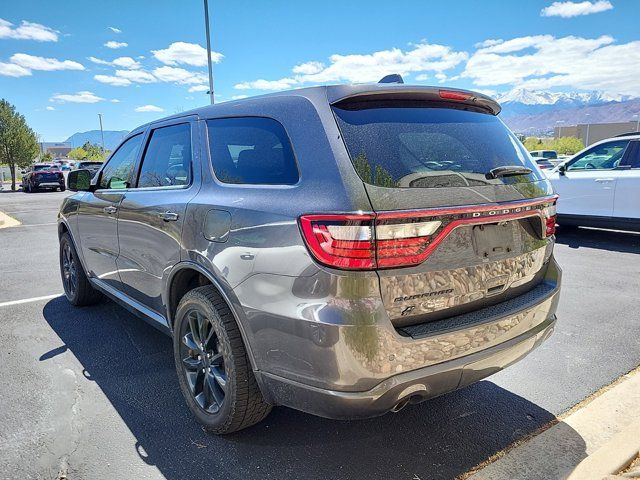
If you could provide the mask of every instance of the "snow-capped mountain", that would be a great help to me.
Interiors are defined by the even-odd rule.
[[[516,103],[524,105],[536,105],[579,106],[596,105],[611,102],[621,102],[634,98],[628,95],[616,94],[609,94],[601,91],[583,92],[556,92],[532,90],[521,88],[515,88],[515,89],[497,96],[496,100],[502,104],[509,104]]]

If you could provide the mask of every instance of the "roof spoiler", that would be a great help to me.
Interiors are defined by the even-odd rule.
[[[457,105],[461,107],[465,106],[497,116],[501,110],[501,106],[494,100],[486,95],[466,90],[421,86],[400,85],[396,83],[385,82],[372,85],[363,85],[352,87],[338,87],[333,90],[334,95],[328,99],[333,106],[343,106],[359,104],[366,102],[389,101],[424,102],[439,104],[445,107]],[[395,75],[388,75],[381,80],[384,80]]]
[[[377,82],[380,84],[389,83],[404,84],[404,81],[401,75],[397,74],[391,74],[385,76]]]

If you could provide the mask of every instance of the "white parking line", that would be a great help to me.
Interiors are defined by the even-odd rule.
[[[0,302],[0,308],[3,307],[16,305],[21,304],[34,302],[56,298],[63,295],[59,293],[45,296],[35,297],[25,299],[9,301],[5,302]]]

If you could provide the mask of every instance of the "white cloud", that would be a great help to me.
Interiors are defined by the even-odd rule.
[[[56,109],[52,106],[47,106],[46,109],[48,111],[53,111]]]
[[[600,90],[612,94],[622,94],[640,96],[640,85],[637,81],[637,74],[640,70],[640,40],[623,44],[616,44],[613,38],[607,35],[593,39],[571,36],[556,38],[550,35],[538,35],[508,40],[477,50],[468,61],[462,76],[473,80],[474,84],[481,86],[507,85],[533,89],[546,89],[556,87],[566,87],[585,90]]]
[[[51,97],[50,101],[62,103],[68,102],[73,103],[95,103],[100,102],[105,100],[104,98],[100,97],[89,91],[81,91],[74,94],[58,94]]]
[[[298,81],[293,78],[284,78],[279,80],[270,80],[260,79],[253,81],[248,82],[244,82],[234,85],[234,89],[245,90],[253,89],[258,90],[275,90],[273,91],[289,89],[293,87]]]
[[[105,47],[112,49],[116,49],[126,47],[129,45],[125,42],[109,41],[104,44]]]
[[[157,78],[155,76],[148,72],[140,70],[116,70],[115,75],[122,79],[126,79],[132,82],[141,83],[153,83],[157,82]]]
[[[166,65],[174,66],[181,64],[196,66],[207,66],[207,50],[198,44],[183,42],[174,42],[165,49],[153,50],[152,52],[155,58]],[[223,57],[222,53],[211,51],[211,59],[213,63],[219,63]]]
[[[188,71],[184,69],[166,66],[154,69],[152,73],[159,80],[165,82],[175,82],[181,84],[202,84],[208,81],[208,77],[204,74]]]
[[[559,1],[555,2],[541,10],[541,16],[548,16],[546,17],[557,16],[567,18],[598,13],[613,9],[613,5],[607,0],[599,0],[595,1],[584,1],[580,2],[566,1]]]
[[[115,66],[130,69],[137,69],[141,68],[141,64],[132,58],[130,57],[119,57],[110,62]]]
[[[91,62],[102,65],[114,66],[123,68],[132,69],[137,69],[141,68],[141,64],[132,58],[130,57],[119,57],[111,61],[105,60],[91,56],[87,58],[91,61]]]
[[[101,83],[108,84],[114,86],[128,86],[133,83],[128,79],[115,76],[105,75],[95,75],[94,78],[97,81]]]
[[[293,73],[300,74],[315,74],[320,72],[325,67],[323,63],[315,61],[308,62],[297,65],[292,69]]]
[[[115,27],[109,26],[110,27],[106,27],[110,30],[115,33],[121,33],[123,32],[119,29]]]
[[[14,27],[12,23],[0,18],[0,38],[4,38],[28,40],[32,40],[44,42],[50,41],[55,42],[58,40],[58,32],[49,27],[36,23],[26,21],[22,21],[20,26]]]
[[[416,81],[425,81],[429,79],[430,78],[429,75],[425,74],[420,74],[415,77]]]
[[[248,98],[248,95],[236,95],[231,97],[232,100],[237,100],[241,99]]]
[[[120,103],[122,102],[118,99],[117,99],[114,98],[109,101],[112,103]]]
[[[335,82],[374,82],[391,73],[396,73],[403,75],[414,73],[434,72],[439,73],[455,67],[466,60],[468,56],[466,52],[458,52],[447,46],[424,43],[412,45],[410,50],[403,51],[397,48],[379,51],[369,54],[356,54],[342,55],[336,54],[329,57],[330,63],[327,67],[318,62],[308,62],[295,66],[293,72],[299,74],[292,78],[284,78],[277,80],[266,80],[262,79],[236,84],[235,89],[277,90],[290,88],[295,85]]]
[[[54,58],[47,58],[21,53],[16,53],[10,57],[10,61],[14,64],[30,70],[52,71],[65,70],[83,70],[86,68],[83,65],[77,62],[69,60],[65,60],[61,61]]]
[[[4,76],[17,77],[28,76],[32,75],[31,70],[12,63],[8,63],[0,62],[0,75]]]
[[[197,85],[193,86],[188,89],[188,92],[192,93],[195,92],[204,92],[209,91],[209,86],[207,85]]]
[[[135,108],[136,113],[137,112],[162,112],[165,110],[160,107],[154,105],[148,104],[149,105],[140,106]]]

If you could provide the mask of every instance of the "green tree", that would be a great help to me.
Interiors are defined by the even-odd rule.
[[[11,189],[16,190],[16,168],[23,168],[29,166],[37,155],[39,151],[36,135],[26,122],[25,117],[16,111],[15,107],[7,101],[1,98],[0,103],[0,164],[4,164],[8,165],[11,173]]]
[[[78,147],[73,149],[69,152],[68,157],[74,160],[85,160],[87,157],[87,153],[82,147]]]
[[[584,148],[584,145],[581,139],[574,137],[563,137],[556,139],[542,139],[535,137],[527,137],[523,143],[525,147],[528,151],[539,150],[554,150],[560,154],[571,155],[576,153]]]
[[[109,151],[103,152],[101,146],[87,142],[81,147],[86,153],[86,160],[93,161],[104,161]]]
[[[53,155],[49,152],[48,152],[43,155],[42,156],[41,161],[44,163],[52,162],[53,160]]]

